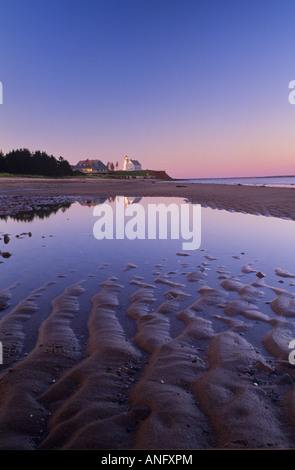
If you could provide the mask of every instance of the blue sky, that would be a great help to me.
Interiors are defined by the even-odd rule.
[[[295,174],[294,161],[295,146],[294,142],[295,108],[288,101],[288,83],[295,78],[294,35],[295,0],[254,0],[83,0],[0,0],[1,19],[0,44],[0,80],[3,85],[3,103],[0,107],[0,147],[4,152],[21,147],[43,150],[56,156],[62,155],[72,163],[84,158],[99,158],[105,161],[122,162],[125,154],[141,161],[144,168],[165,169],[174,177],[244,176],[270,174]]]

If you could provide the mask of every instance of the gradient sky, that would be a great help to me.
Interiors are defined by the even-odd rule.
[[[124,154],[138,159],[144,168],[164,170],[176,178],[278,175],[295,175],[295,106],[288,102],[288,83],[295,78],[295,26],[295,0],[0,0],[0,80],[3,85],[3,103],[0,107],[0,149],[7,152],[15,148],[27,147],[32,151],[40,149],[57,157],[61,155],[73,164],[84,157],[123,163]]]

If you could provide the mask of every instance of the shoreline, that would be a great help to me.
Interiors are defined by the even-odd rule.
[[[84,197],[90,199],[96,196],[111,197],[122,195],[129,197],[177,197],[186,199],[195,204],[199,203],[204,207],[211,207],[217,209],[290,219],[295,221],[295,207],[294,188],[273,187],[204,183],[180,183],[172,181],[168,182],[159,180],[126,180],[104,179],[53,179],[15,178],[0,178],[0,215],[8,215],[16,211],[24,212],[21,207],[26,201],[30,202],[43,198],[42,204],[52,204],[56,198],[68,198],[74,202],[75,198]]]

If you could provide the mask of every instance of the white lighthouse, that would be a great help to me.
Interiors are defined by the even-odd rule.
[[[125,156],[124,158],[123,167],[123,171],[126,171],[127,169],[128,160],[128,156]]]
[[[140,163],[136,160],[131,159],[127,156],[124,157],[123,167],[123,171],[141,171],[142,169],[142,167]]]

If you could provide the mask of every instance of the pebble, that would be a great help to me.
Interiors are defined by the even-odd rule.
[[[265,277],[265,274],[264,274],[259,271],[259,272],[256,273],[256,275],[258,278],[262,278]]]

